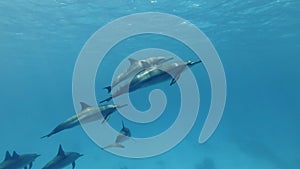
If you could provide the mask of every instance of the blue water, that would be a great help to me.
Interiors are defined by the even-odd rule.
[[[116,169],[178,169],[293,169],[300,168],[300,134],[299,76],[300,72],[300,25],[299,0],[193,0],[189,1],[173,0],[149,0],[145,1],[129,0],[103,1],[58,0],[44,1],[35,0],[25,1],[10,0],[12,1],[0,1],[0,70],[1,74],[0,101],[1,108],[0,129],[0,156],[4,159],[5,150],[15,150],[21,154],[28,153],[39,153],[43,155],[34,162],[33,168],[41,168],[57,153],[58,145],[62,144],[66,151],[75,151],[86,155],[77,161],[76,168],[95,169],[103,168]],[[101,27],[114,19],[138,12],[161,12],[173,14],[188,20],[202,30],[213,43],[221,58],[227,78],[227,102],[222,121],[213,136],[204,144],[198,144],[197,140],[209,108],[210,98],[210,85],[207,73],[203,66],[193,67],[192,71],[196,74],[201,94],[201,105],[196,123],[189,135],[177,146],[168,152],[156,157],[143,159],[129,159],[116,156],[102,150],[90,140],[80,127],[62,132],[48,139],[38,139],[49,132],[58,124],[75,113],[72,98],[72,74],[79,53],[88,38]],[[110,78],[118,61],[137,50],[150,47],[167,49],[181,56],[185,59],[190,59],[189,50],[184,46],[164,37],[140,36],[129,40],[127,45],[119,44],[110,54],[115,57],[107,57],[97,75],[96,83],[97,99],[103,99],[108,95],[101,89],[110,82]],[[136,124],[126,121],[134,136],[143,137],[159,133],[167,128],[174,118],[170,111],[179,108],[168,104],[164,115],[155,127],[150,124],[143,125],[142,130]],[[145,99],[151,88],[132,93],[133,103],[141,110],[149,109],[149,102]],[[156,86],[166,90],[166,94],[171,101],[177,102],[178,90],[176,86],[170,89],[167,82]],[[111,121],[122,119],[116,112]],[[138,100],[146,100],[139,104]]]

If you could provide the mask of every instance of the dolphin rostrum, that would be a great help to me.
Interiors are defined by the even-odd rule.
[[[103,147],[103,149],[112,148],[112,147],[125,148],[125,146],[121,144],[123,142],[127,140],[131,137],[131,133],[129,129],[130,128],[126,128],[123,121],[122,122],[122,128],[119,133],[119,134],[116,139],[115,141],[116,142],[112,144],[105,147]]]
[[[7,150],[6,153],[4,161],[1,163],[0,164],[0,169],[31,169],[33,164],[33,162],[36,158],[40,156],[39,154],[28,154],[20,155],[13,151],[13,155],[10,155],[10,154]]]
[[[191,61],[184,62],[182,61],[178,61],[176,62],[168,63],[161,65],[153,66],[140,72],[133,77],[132,80],[127,83],[119,88],[108,98],[104,100],[100,101],[100,104],[104,102],[109,101],[113,98],[117,97],[125,93],[132,92],[138,89],[150,86],[164,81],[172,79],[170,85],[173,85],[179,78],[181,74],[188,66],[190,67],[196,64],[202,62],[200,61],[193,62]]]
[[[42,137],[41,138],[49,137],[63,130],[75,127],[76,126],[80,125],[80,122],[85,123],[83,124],[95,121],[99,119],[103,119],[102,123],[108,120],[112,113],[116,111],[116,110],[125,106],[127,105],[119,105],[111,104],[99,106],[93,106],[93,107],[83,102],[80,102],[82,110],[79,113],[72,116],[60,124],[52,130],[49,134]]]
[[[173,58],[170,57],[170,58],[158,56],[154,57],[150,57],[142,60],[138,60],[131,58],[128,59],[130,63],[130,65],[128,69],[124,72],[118,75],[114,81],[112,82],[112,86],[108,86],[103,89],[107,89],[109,93],[110,93],[113,87],[114,87],[123,81],[131,77],[132,77],[141,71],[155,65],[159,65],[163,63],[173,59]]]
[[[61,145],[59,147],[58,154],[49,162],[41,169],[61,169],[65,167],[70,164],[72,164],[72,169],[76,168],[75,167],[75,161],[80,157],[84,155],[74,152],[64,152],[64,151]]]

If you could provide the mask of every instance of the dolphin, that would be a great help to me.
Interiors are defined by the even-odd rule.
[[[119,134],[116,139],[115,141],[116,142],[112,144],[102,148],[103,149],[111,148],[113,147],[124,148],[126,147],[121,144],[119,144],[127,140],[131,137],[131,133],[129,129],[130,128],[126,128],[123,121],[122,122],[122,128],[119,133]]]
[[[11,156],[9,152],[7,150],[6,153],[4,161],[1,163],[0,164],[0,169],[29,169],[27,168],[31,169],[33,164],[33,162],[36,158],[40,156],[39,154],[28,154],[20,155],[13,151],[13,155]]]
[[[170,58],[159,56],[155,56],[157,57],[150,57],[146,59],[140,60],[138,60],[131,58],[128,59],[130,63],[130,65],[128,69],[124,72],[118,75],[114,81],[113,81],[111,86],[104,87],[104,89],[107,89],[108,93],[110,93],[113,87],[114,87],[123,81],[131,77],[132,77],[141,71],[155,65],[159,65],[163,63],[173,59],[171,56]]]
[[[40,138],[42,138],[49,137],[63,130],[75,127],[76,126],[80,125],[80,122],[85,123],[93,122],[99,119],[103,119],[102,123],[103,123],[108,120],[112,113],[114,112],[119,108],[125,107],[127,105],[119,105],[111,104],[99,106],[93,106],[93,107],[83,102],[80,102],[82,110],[79,113],[72,116],[57,126],[48,134]]]
[[[195,61],[197,62],[189,61],[185,62],[181,61],[177,61],[177,62],[168,63],[161,65],[153,66],[140,72],[133,77],[132,80],[127,83],[119,88],[108,98],[104,100],[100,101],[100,104],[104,102],[109,101],[113,98],[117,97],[125,93],[132,92],[138,89],[150,86],[165,81],[172,79],[171,80],[170,86],[174,84],[179,78],[182,72],[188,67],[190,67],[198,63],[201,63],[201,61]]]
[[[64,152],[64,151],[61,145],[60,144],[59,149],[57,155],[41,169],[61,169],[65,167],[70,164],[72,164],[72,169],[76,168],[75,167],[75,161],[80,157],[84,155],[74,152]]]

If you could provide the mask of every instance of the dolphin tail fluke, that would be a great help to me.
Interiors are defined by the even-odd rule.
[[[112,87],[111,86],[108,86],[103,88],[104,89],[106,89],[108,93],[111,93]]]
[[[42,139],[50,137],[52,134],[50,134],[46,135],[39,138]]]
[[[106,102],[110,101],[111,99],[112,101],[112,96],[108,98],[99,102],[100,104]]]
[[[53,135],[55,133],[52,132],[44,136],[40,137],[40,139],[47,138]]]
[[[115,148],[125,148],[125,146],[119,143],[116,143],[112,144],[102,148],[102,149]]]

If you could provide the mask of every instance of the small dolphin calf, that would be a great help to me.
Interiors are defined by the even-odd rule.
[[[33,162],[36,158],[40,156],[41,155],[35,154],[27,154],[21,155],[17,154],[14,150],[12,157],[8,151],[7,150],[6,155],[4,160],[1,164],[0,162],[0,169],[29,169],[27,168],[31,169],[33,164]]]
[[[117,78],[112,82],[112,86],[108,86],[104,88],[107,89],[110,94],[111,90],[111,89],[123,81],[131,77],[132,77],[141,71],[155,65],[158,65],[173,59],[173,58],[160,57],[156,56],[158,57],[152,57],[145,59],[141,60],[137,60],[132,58],[129,58],[130,63],[130,67],[124,72],[117,76]]]
[[[99,106],[95,106],[93,107],[83,102],[79,103],[81,104],[82,109],[80,113],[76,114],[69,118],[65,121],[60,124],[55,128],[49,134],[42,137],[41,138],[49,137],[63,130],[75,127],[76,126],[80,125],[80,122],[85,123],[87,123],[95,121],[104,117],[104,119],[102,123],[108,120],[112,113],[116,111],[118,109],[116,108],[121,108],[127,105],[119,105],[111,104]]]
[[[195,62],[189,61],[185,62],[179,61],[181,62],[174,62],[150,67],[147,69],[140,72],[136,75],[134,76],[132,80],[116,90],[110,97],[100,102],[101,103],[108,101],[125,93],[132,92],[138,89],[150,86],[164,81],[172,79],[170,85],[173,85],[179,78],[181,74],[188,66],[190,67],[196,64],[202,62],[200,61]]]
[[[116,142],[112,144],[102,148],[105,149],[115,147],[124,148],[126,147],[121,144],[119,144],[127,140],[131,137],[131,133],[128,127],[127,129],[124,125],[123,120],[122,122],[122,128],[119,133],[119,134],[116,139],[115,141]]]
[[[80,157],[84,155],[74,152],[64,152],[64,151],[61,145],[59,147],[58,154],[49,162],[41,169],[61,169],[67,166],[68,165],[72,164],[72,169],[76,168],[75,167],[75,161]]]

